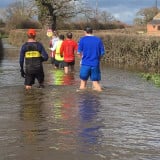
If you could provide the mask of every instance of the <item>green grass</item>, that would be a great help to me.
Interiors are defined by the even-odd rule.
[[[150,81],[154,83],[157,87],[160,87],[160,74],[157,74],[153,73],[155,74],[146,73],[142,73],[142,77],[148,81]]]

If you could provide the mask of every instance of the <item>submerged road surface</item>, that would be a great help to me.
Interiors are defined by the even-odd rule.
[[[23,86],[24,80],[20,76],[18,60],[19,54],[19,49],[5,45],[4,56],[0,64],[0,159],[3,160],[90,160],[160,160],[160,89],[140,78],[137,73],[110,67],[106,65],[102,65],[102,79],[101,83],[104,89],[102,93],[92,91],[90,80],[88,84],[89,90],[82,92],[76,92],[79,86],[79,64],[77,63],[75,73],[67,75],[64,74],[63,70],[54,70],[49,62],[44,63],[46,80],[44,89],[37,89],[37,82],[31,91],[26,91]]]

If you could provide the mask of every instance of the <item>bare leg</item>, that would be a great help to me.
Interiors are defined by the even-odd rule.
[[[32,88],[32,86],[26,85],[25,88],[26,89],[28,90]]]
[[[69,67],[64,67],[64,70],[65,74],[68,74],[69,70]]]
[[[95,81],[91,82],[93,83],[93,90],[100,91],[102,91],[102,89],[100,85],[99,81]]]
[[[83,80],[81,80],[80,84],[80,88],[78,89],[84,90],[82,89],[86,89],[87,81]]]

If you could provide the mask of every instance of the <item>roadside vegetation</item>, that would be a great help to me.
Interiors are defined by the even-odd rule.
[[[147,73],[143,73],[141,74],[142,78],[147,79],[145,80],[149,81],[153,83],[158,87],[160,87],[160,74],[153,73],[155,74]]]

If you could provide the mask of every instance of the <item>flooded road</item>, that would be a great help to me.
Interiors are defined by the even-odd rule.
[[[0,153],[0,160],[89,160],[160,160],[160,88],[156,88],[153,84],[147,82],[139,77],[138,73],[114,68],[102,64],[102,79],[101,83],[104,89],[102,93],[95,92],[90,89],[91,83],[88,84],[89,90],[82,92],[76,92],[79,86],[79,64],[77,64],[75,74],[64,75],[63,70],[54,70],[49,62],[44,64],[46,80],[44,89],[37,89],[37,82],[31,91],[26,91],[23,85],[24,79],[20,77],[18,58],[19,56],[19,49],[5,45],[4,56],[0,64]]]

